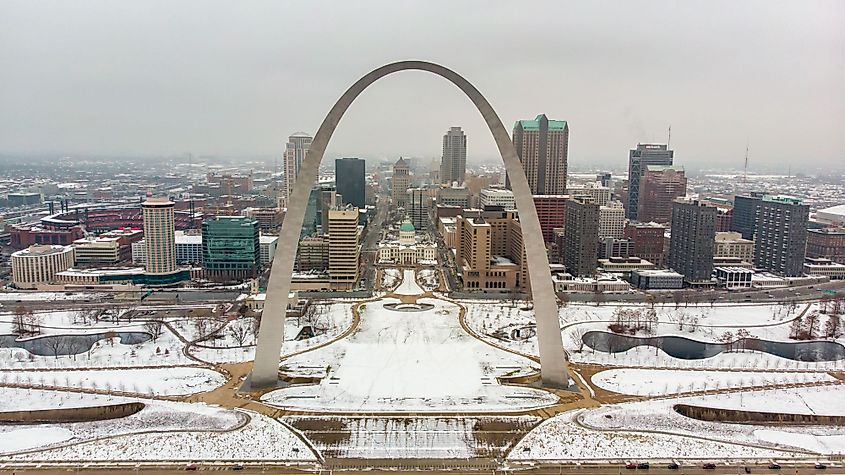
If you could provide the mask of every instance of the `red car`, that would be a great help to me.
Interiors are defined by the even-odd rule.
[[[625,466],[626,469],[635,469],[637,468],[637,464],[633,462],[629,462],[631,463],[627,463]]]

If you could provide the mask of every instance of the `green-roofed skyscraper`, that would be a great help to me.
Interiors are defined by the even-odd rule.
[[[566,121],[550,120],[542,113],[533,120],[521,120],[516,122],[513,132],[513,142],[525,172],[532,194],[537,195],[562,195],[566,193],[569,130]]]

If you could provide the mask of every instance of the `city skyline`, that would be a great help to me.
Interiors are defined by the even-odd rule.
[[[398,25],[413,17],[414,27],[407,30],[384,29],[383,17],[377,25],[352,6],[266,4],[264,14],[230,11],[220,4],[203,4],[203,17],[184,34],[183,25],[197,10],[191,2],[170,10],[171,20],[158,23],[160,6],[149,4],[117,8],[96,3],[97,10],[68,8],[59,3],[7,2],[2,6],[0,60],[7,70],[0,121],[0,154],[33,153],[118,155],[207,154],[226,156],[276,156],[282,153],[286,136],[297,130],[316,131],[320,116],[344,85],[342,80],[399,58],[429,59],[461,70],[490,100],[509,128],[516,120],[542,113],[571,123],[571,161],[574,167],[593,162],[608,166],[624,161],[627,150],[642,142],[667,142],[669,125],[673,129],[672,146],[687,167],[707,165],[741,167],[746,145],[750,145],[750,170],[806,166],[808,155],[816,166],[838,167],[845,143],[836,129],[845,108],[835,83],[845,69],[840,52],[845,44],[845,34],[835,26],[845,11],[840,3],[783,3],[760,8],[753,2],[727,9],[707,8],[700,4],[596,5],[550,5],[551,13],[521,27],[520,12],[490,5],[461,4],[436,39],[427,35],[439,5],[399,7],[386,5],[381,10]],[[467,162],[496,159],[495,145],[483,131],[483,122],[456,90],[425,75],[407,73],[381,85],[353,108],[326,152],[329,157],[437,156],[443,128],[460,125],[474,142]],[[317,28],[320,40],[299,51],[276,27],[272,17],[316,15],[325,15],[326,26]],[[553,54],[508,54],[517,36],[560,45]],[[479,53],[485,44],[509,57],[505,63]],[[371,142],[364,131],[379,127],[390,140]],[[489,20],[475,25],[467,20],[480,7]],[[421,96],[431,100],[423,110],[412,103]],[[294,33],[312,33],[306,21]],[[67,36],[60,46],[51,40]],[[130,25],[114,31],[112,24]],[[168,71],[166,78],[150,72]],[[354,32],[357,42],[345,41]]]

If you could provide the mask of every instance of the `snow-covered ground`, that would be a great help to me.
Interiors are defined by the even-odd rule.
[[[592,383],[600,388],[618,393],[636,395],[663,395],[694,391],[769,385],[837,381],[837,379],[825,373],[728,371],[692,371],[635,369],[627,368],[625,369],[615,369],[599,372],[592,377]]]
[[[288,317],[285,322],[284,339],[281,355],[288,355],[298,352],[303,351],[331,340],[349,329],[353,322],[352,303],[343,301],[334,301],[326,303],[315,304],[312,317]],[[249,331],[246,343],[248,347],[237,347],[239,343],[233,338],[229,327],[233,325],[247,326],[251,324],[252,318],[243,318],[231,322],[222,332],[223,338],[206,342],[199,346],[191,347],[191,354],[201,360],[213,363],[224,363],[250,361],[254,359],[255,350],[253,333]],[[295,340],[304,326],[312,326],[318,333],[313,337],[300,340]]]
[[[247,425],[239,429],[221,432],[205,432],[187,428],[182,432],[152,433],[133,434],[82,443],[25,455],[12,456],[12,460],[71,460],[112,461],[117,453],[122,461],[169,460],[183,461],[224,460],[235,462],[262,460],[314,461],[315,457],[305,444],[287,427],[274,419],[256,413],[243,411],[252,419]]]
[[[140,401],[145,403],[145,408],[133,415],[117,419],[90,422],[59,424],[41,424],[36,427],[51,431],[53,436],[46,439],[39,447],[45,447],[58,442],[55,437],[59,434],[69,435],[66,441],[74,443],[108,436],[154,431],[217,431],[233,429],[241,425],[245,420],[245,416],[235,411],[201,404],[192,404],[155,400],[38,390],[29,390],[0,387],[0,411],[11,411],[53,408],[55,403],[64,401],[59,407],[77,407]],[[0,441],[8,440],[19,430],[34,427],[31,425],[0,425]],[[0,450],[0,454],[10,452],[21,449],[10,448]]]
[[[109,294],[103,293],[56,292],[0,292],[0,301],[9,302],[13,302],[19,301],[24,302],[34,301],[41,302],[63,301],[72,300],[84,300],[99,301],[109,296]],[[4,305],[13,305],[8,303]]]
[[[765,449],[663,434],[624,432],[609,432],[592,430],[578,425],[574,419],[578,412],[567,412],[546,420],[520,441],[510,453],[509,459],[514,461],[523,460],[635,460],[692,458],[714,460],[730,458],[775,458],[789,455],[774,449]]]
[[[585,412],[581,420],[590,426],[604,429],[627,431],[654,430],[684,435],[703,436],[720,441],[769,445],[774,448],[805,450],[824,454],[845,453],[845,427],[827,426],[771,426],[744,424],[729,424],[701,421],[680,415],[672,408],[676,404],[687,404],[708,407],[770,412],[831,415],[845,415],[845,405],[841,403],[845,395],[845,386],[827,386],[753,391],[701,396],[661,399],[607,406]]]
[[[422,286],[425,290],[429,291],[433,291],[438,289],[440,284],[438,275],[438,271],[435,269],[426,268],[419,270],[417,275]]]
[[[32,372],[26,371],[0,371],[0,382],[23,384],[42,384],[54,387],[67,388],[84,388],[106,390],[114,390],[158,396],[186,395],[213,390],[225,383],[225,377],[218,372],[206,369],[189,367],[174,367],[163,369],[85,370]]]
[[[557,397],[547,392],[530,388],[500,385],[496,378],[501,376],[530,374],[538,369],[530,360],[491,347],[465,333],[458,322],[459,306],[437,299],[421,299],[417,302],[434,306],[424,311],[410,312],[386,309],[385,304],[400,302],[396,299],[383,299],[360,306],[361,323],[353,334],[326,347],[293,357],[283,362],[282,370],[289,375],[319,377],[323,380],[316,385],[290,387],[266,394],[262,400],[274,406],[312,410],[319,409],[338,411],[425,411],[429,412],[500,411],[513,411],[549,405],[557,401]]]
[[[384,268],[382,270],[381,287],[386,290],[395,288],[399,283],[402,277],[402,276],[398,268]]]
[[[403,278],[402,283],[394,290],[394,294],[401,295],[411,296],[416,295],[422,295],[425,291],[416,283],[414,270],[410,269],[405,269],[403,273]]]

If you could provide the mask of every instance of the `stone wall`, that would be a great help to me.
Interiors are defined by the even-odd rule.
[[[845,416],[816,415],[750,411],[712,408],[680,404],[674,405],[674,410],[684,416],[703,421],[748,424],[771,425],[824,425],[845,426]]]
[[[115,419],[129,416],[139,412],[145,407],[145,403],[133,402],[101,406],[22,411],[0,412],[0,423],[30,424],[41,423],[65,423],[86,422]]]

